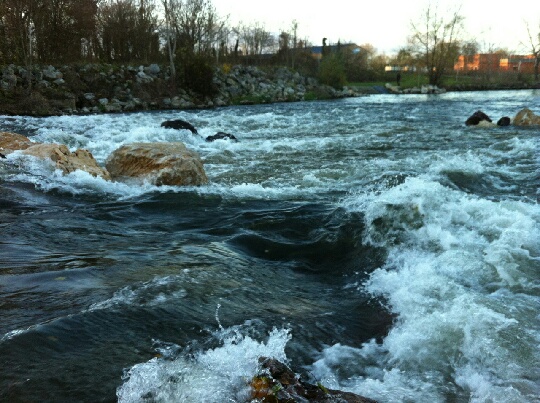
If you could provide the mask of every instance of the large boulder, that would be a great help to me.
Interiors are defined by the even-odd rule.
[[[530,109],[526,108],[517,113],[517,114],[513,120],[513,124],[519,126],[523,126],[540,125],[540,116],[533,113]]]
[[[193,186],[199,186],[208,182],[202,161],[198,154],[187,149],[182,142],[170,142],[168,143],[134,143],[125,145],[114,151],[106,161],[106,167],[113,179],[122,180],[130,179],[146,180],[156,185]]]
[[[79,170],[84,171],[96,177],[100,177],[106,180],[110,180],[111,178],[108,172],[98,165],[92,154],[88,150],[82,149],[78,149],[72,153],[65,145],[52,143],[48,144],[35,144],[23,150],[23,154],[29,155],[43,159],[47,159],[53,162],[56,169],[60,169],[65,175]]]
[[[373,400],[350,392],[329,389],[320,384],[314,385],[301,380],[289,367],[277,360],[272,358],[260,357],[259,362],[261,369],[260,374],[254,377],[251,382],[251,397],[257,401],[281,403],[296,402],[333,403],[377,403]]]
[[[26,137],[26,136],[19,134],[7,132],[0,132],[0,153],[6,155],[18,150],[22,150],[26,149],[31,146],[36,144]]]

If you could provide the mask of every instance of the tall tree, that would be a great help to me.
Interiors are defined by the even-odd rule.
[[[242,42],[242,47],[244,55],[261,55],[266,50],[273,47],[275,41],[273,35],[265,28],[264,24],[259,23],[255,23],[252,25],[247,25],[241,24],[235,28],[234,32],[237,32]]]
[[[430,85],[440,85],[442,77],[445,73],[454,63],[458,55],[460,37],[464,19],[461,15],[459,9],[450,12],[448,17],[439,14],[437,8],[430,4],[425,10],[419,22],[411,22],[412,34],[410,38],[411,44],[413,48],[424,62],[424,65],[427,70]]]
[[[101,6],[99,15],[101,48],[102,54],[108,61],[127,62],[134,60],[145,61],[151,56],[157,57],[159,50],[158,24],[156,14],[155,5],[152,0],[108,0]]]
[[[182,4],[181,0],[162,0],[162,4],[164,11],[165,24],[164,27],[164,35],[169,62],[171,75],[173,82],[176,78],[176,66],[175,62],[177,45],[177,41],[179,33],[179,21],[178,21]]]
[[[2,26],[5,36],[2,41],[5,52],[4,56],[5,60],[14,63],[21,63],[27,65],[32,62],[35,45],[34,25],[35,13],[35,2],[32,0],[3,0],[0,7]]]
[[[34,19],[36,43],[36,53],[41,62],[70,62],[80,60],[83,50],[83,44],[91,42],[95,35],[98,4],[98,0],[34,0]]]
[[[537,33],[536,33],[531,29],[529,24],[527,22],[526,26],[528,37],[528,46],[532,54],[535,58],[534,71],[535,82],[539,80],[540,58],[540,22]]]

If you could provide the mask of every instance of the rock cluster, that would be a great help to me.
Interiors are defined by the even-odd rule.
[[[72,65],[59,67],[47,66],[34,66],[31,72],[20,66],[10,65],[0,71],[0,108],[2,113],[38,115],[81,114],[111,112],[123,112],[158,109],[184,109],[202,107],[224,106],[234,104],[266,103],[303,100],[307,97],[335,98],[359,95],[351,90],[337,91],[328,86],[320,85],[316,79],[302,76],[298,73],[285,68],[277,68],[266,71],[254,67],[238,66],[216,69],[213,80],[217,90],[217,95],[210,97],[204,97],[184,89],[171,87],[169,68],[153,64],[146,66],[116,66],[105,64],[88,64],[80,66]],[[3,96],[7,99],[20,97],[16,103],[1,102]],[[32,90],[32,97],[21,96],[30,86]]]
[[[420,87],[407,88],[403,89],[399,86],[397,86],[387,83],[384,87],[390,92],[396,94],[441,94],[446,92],[446,89],[433,85],[423,85]]]
[[[478,126],[482,127],[499,126],[509,126],[512,124],[516,126],[540,126],[540,116],[535,114],[530,109],[526,108],[517,113],[513,120],[506,116],[500,118],[495,125],[489,116],[480,110],[473,113],[465,122],[466,126]]]
[[[80,170],[109,181],[147,182],[158,186],[162,185],[181,186],[199,186],[208,182],[201,158],[194,152],[187,149],[183,143],[135,143],[122,146],[111,154],[106,162],[106,168],[100,166],[88,150],[81,149],[71,152],[65,145],[57,144],[34,143],[24,136],[14,133],[0,132],[0,153],[3,157],[21,149],[21,154],[30,155],[48,161],[65,175]]]

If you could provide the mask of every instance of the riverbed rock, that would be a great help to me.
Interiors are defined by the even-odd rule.
[[[320,384],[316,385],[302,381],[290,368],[276,359],[261,357],[259,363],[261,370],[260,374],[254,377],[251,382],[252,399],[258,399],[255,401],[282,403],[291,402],[338,403],[377,403],[373,400],[350,392],[329,389]]]
[[[198,154],[190,150],[181,142],[168,142],[166,143],[134,143],[125,145],[114,151],[108,158],[106,162],[106,168],[114,180],[128,180],[132,179],[149,182],[156,185],[189,186],[199,186],[208,182],[201,158]]]
[[[111,178],[108,172],[98,165],[92,154],[88,150],[82,149],[78,149],[72,153],[64,144],[58,144],[51,143],[47,144],[35,144],[23,150],[23,154],[34,156],[43,159],[47,159],[54,163],[56,169],[60,169],[65,175],[79,170],[84,171],[96,177],[100,177],[106,180],[110,180]]]
[[[212,142],[218,140],[230,140],[238,143],[238,139],[232,134],[227,133],[223,132],[219,132],[215,134],[210,136],[207,136],[205,140],[208,142]]]
[[[468,126],[476,126],[484,122],[483,125],[487,123],[492,123],[492,119],[486,114],[482,111],[478,110],[466,120],[465,124]]]
[[[185,129],[190,131],[194,134],[198,134],[197,130],[193,125],[186,121],[179,119],[175,119],[177,120],[172,120],[166,121],[161,124],[161,127],[180,130],[181,129]]]
[[[513,120],[513,124],[519,126],[533,126],[540,125],[540,116],[536,114],[529,109],[525,108],[517,113]]]
[[[23,135],[15,133],[5,132],[0,132],[0,152],[5,155],[7,155],[15,151],[27,149],[29,147],[36,144],[27,137]]]
[[[511,120],[509,117],[505,116],[503,117],[501,117],[497,122],[497,126],[500,126],[505,127],[510,125],[511,124]]]

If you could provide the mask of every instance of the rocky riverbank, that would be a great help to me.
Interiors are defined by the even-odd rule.
[[[13,65],[2,67],[0,78],[0,114],[44,116],[51,115],[125,112],[147,110],[181,109],[226,106],[233,104],[250,104],[337,98],[360,95],[358,92],[348,89],[338,91],[328,86],[319,84],[316,79],[302,76],[298,73],[285,68],[261,69],[249,66],[229,66],[215,70],[214,83],[217,89],[216,95],[211,97],[203,97],[191,91],[173,85],[168,68],[157,64],[143,65],[131,65],[87,64],[57,67],[51,66],[35,66],[31,69]]]

